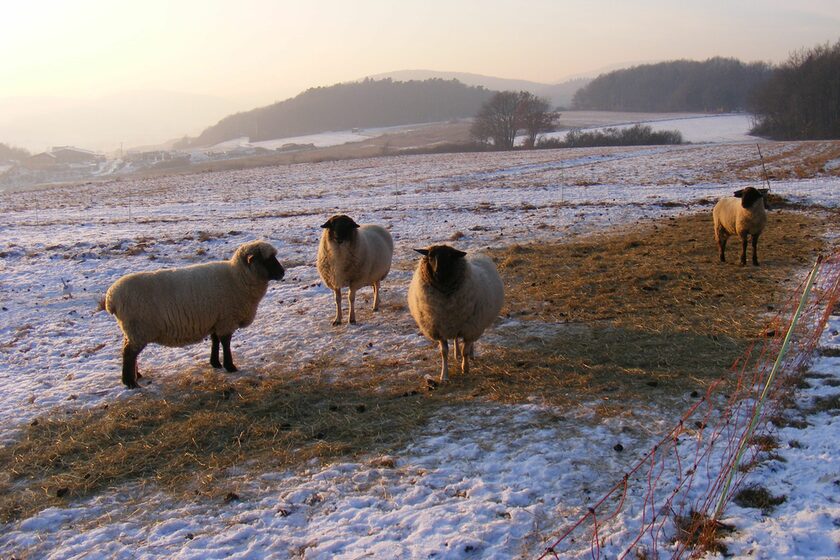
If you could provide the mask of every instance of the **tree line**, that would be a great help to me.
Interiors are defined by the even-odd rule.
[[[575,93],[573,100],[573,108],[581,110],[637,111],[646,112],[727,112],[747,109],[750,93],[769,79],[773,72],[770,64],[759,62],[746,64],[736,59],[716,57],[703,61],[679,60],[638,66],[603,74]]]
[[[832,46],[826,44],[792,54],[788,61],[776,68],[771,77],[755,91],[751,99],[751,109],[756,117],[756,125],[752,133],[777,139],[827,139],[840,138],[840,40]]]
[[[367,80],[309,89],[293,98],[264,107],[228,116],[215,125],[203,131],[190,145],[211,145],[227,140],[244,136],[256,141],[311,134],[333,130],[390,126],[472,117],[493,93],[485,88],[467,86],[456,80],[431,79],[420,81]]]
[[[0,143],[0,162],[21,161],[31,156],[30,152],[25,149],[12,146],[4,143]]]

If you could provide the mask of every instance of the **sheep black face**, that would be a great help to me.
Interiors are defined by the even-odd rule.
[[[249,266],[260,266],[265,272],[268,280],[282,280],[285,274],[285,270],[276,258],[276,254],[272,254],[265,256],[260,253],[255,254],[249,254],[246,259]]]
[[[339,244],[352,240],[356,230],[360,227],[353,219],[345,215],[335,215],[325,222],[321,227],[329,230],[329,236],[331,240]]]
[[[453,248],[446,245],[434,245],[426,249],[414,249],[419,253],[424,256],[425,265],[430,278],[435,286],[445,292],[456,287],[452,285],[459,279],[460,264],[467,253]]]
[[[770,189],[757,189],[753,187],[748,187],[734,192],[734,196],[741,199],[741,203],[742,207],[748,209],[752,207],[757,200],[763,199],[764,208],[769,211],[770,209],[767,199],[767,195]]]

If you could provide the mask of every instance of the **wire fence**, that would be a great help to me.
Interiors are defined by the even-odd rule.
[[[840,299],[840,251],[830,257],[818,259],[810,274],[793,289],[769,322],[761,339],[750,345],[725,374],[710,385],[704,394],[678,420],[672,428],[599,499],[580,514],[575,520],[552,535],[539,558],[639,558],[686,557],[713,543],[723,525],[720,520],[726,506],[737,494],[752,464],[759,460],[782,417],[783,402],[795,391],[794,379],[808,368],[830,315]]]

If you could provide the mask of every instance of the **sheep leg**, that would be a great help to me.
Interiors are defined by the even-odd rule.
[[[355,309],[355,302],[356,290],[352,287],[350,287],[348,292],[349,312],[349,324],[356,324]]]
[[[754,234],[752,237],[752,264],[755,266],[760,266],[757,258],[757,246],[758,242],[759,234]]]
[[[337,326],[341,325],[342,321],[341,296],[341,291],[339,287],[338,289],[334,289],[334,299],[335,303],[336,311],[335,317],[332,323],[333,326]]]
[[[719,250],[719,256],[720,262],[725,262],[725,250],[727,239],[727,237],[719,233],[716,236],[717,243]]]
[[[448,381],[448,353],[449,349],[447,340],[444,339],[439,341],[440,353],[442,361],[442,364],[440,376],[440,382],[442,383]]]
[[[211,345],[210,364],[213,368],[220,369],[222,368],[222,364],[219,360],[219,337],[215,333],[211,333]]]
[[[373,283],[374,296],[373,305],[373,311],[378,311],[380,302],[380,297],[379,293],[380,289],[380,280]]]
[[[143,350],[144,346],[135,349],[126,338],[123,347],[122,380],[123,384],[132,389],[140,387],[137,383],[137,378],[140,377],[137,368],[137,358],[140,352]]]
[[[228,334],[219,337],[222,347],[223,351],[223,363],[224,367],[227,372],[232,373],[238,371],[232,360],[232,355],[230,345],[232,334]]]
[[[469,374],[469,360],[472,355],[473,342],[464,340],[463,343],[461,362],[461,369],[463,374],[465,375]]]
[[[743,267],[746,263],[746,259],[748,240],[748,234],[741,234],[742,245],[742,249],[740,263]]]
[[[454,340],[454,358],[456,362],[460,361],[461,348],[462,348],[459,343],[459,339],[456,337]]]

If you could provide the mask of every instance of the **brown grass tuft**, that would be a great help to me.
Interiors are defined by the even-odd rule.
[[[734,502],[741,507],[750,508],[761,509],[765,515],[769,514],[775,506],[782,504],[786,501],[786,496],[774,496],[765,488],[759,485],[752,485],[739,491],[733,498]]]
[[[709,552],[726,555],[728,551],[726,546],[720,542],[721,537],[734,531],[734,527],[715,520],[701,513],[692,511],[689,515],[684,516],[676,515],[675,520],[677,531],[676,541],[686,544],[688,549],[692,549],[697,554]]]

